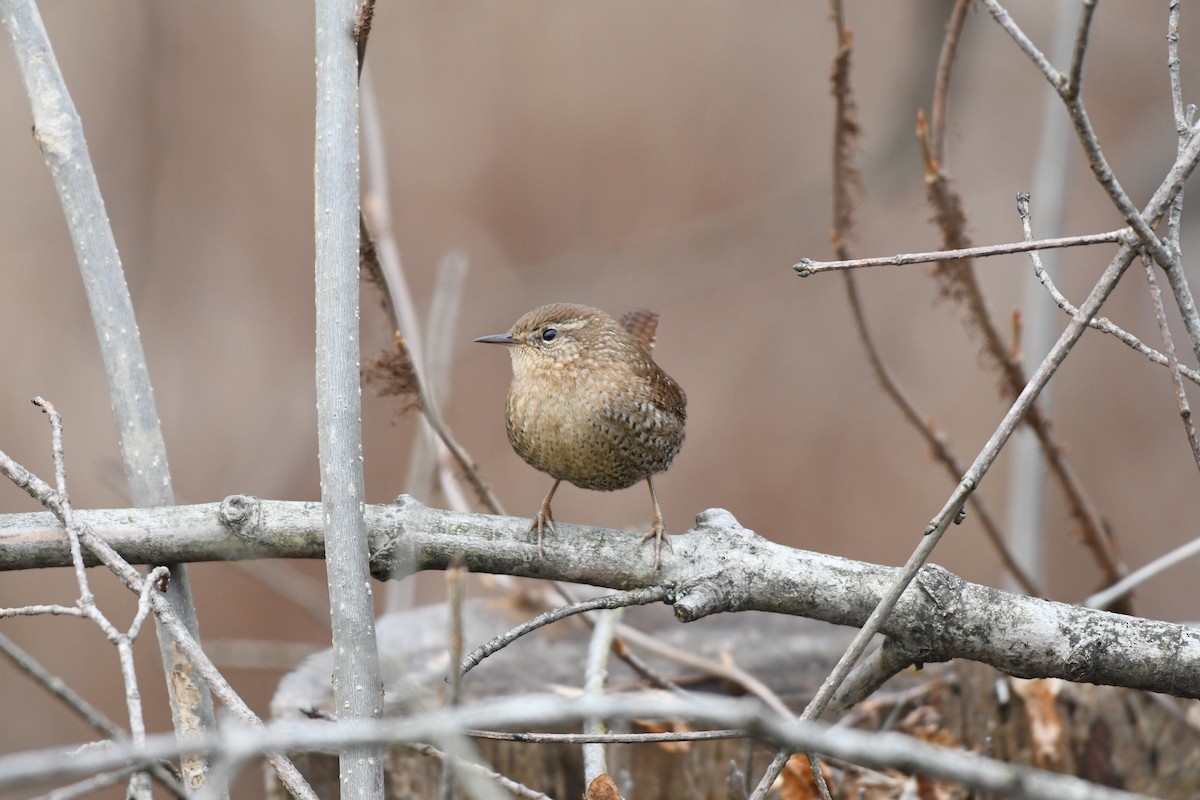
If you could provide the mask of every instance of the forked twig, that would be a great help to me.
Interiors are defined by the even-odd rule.
[[[853,195],[861,180],[852,160],[859,128],[856,118],[850,74],[851,38],[845,28],[838,27],[839,48],[834,63],[832,86],[835,102],[835,129],[833,155],[833,218],[832,245],[841,265],[851,263],[846,242],[853,225]],[[856,283],[851,272],[844,272],[845,286],[855,325],[871,366],[883,389],[926,442],[936,459],[945,466],[953,481],[963,475],[963,468],[950,447],[944,434],[927,421],[929,417],[921,412],[884,362],[868,326]],[[971,500],[985,535],[1014,579],[1031,595],[1040,596],[1041,590],[1014,559],[999,528],[982,497],[975,495]],[[949,35],[958,36],[953,23]],[[835,19],[841,20],[841,13],[835,10]]]
[[[1038,440],[1050,471],[1064,492],[1071,515],[1077,522],[1082,537],[1096,557],[1105,579],[1111,582],[1119,579],[1123,572],[1111,538],[1098,511],[1066,458],[1062,447],[1053,436],[1049,421],[1035,403],[1029,408],[1024,420]],[[1002,377],[1004,394],[1013,400],[1028,386],[1024,370],[995,325],[976,277],[972,262],[966,260],[938,267],[934,273],[942,282],[942,294],[964,303],[970,323],[982,335],[984,352],[998,368]],[[924,152],[928,198],[937,212],[937,219],[947,247],[960,248],[969,243],[965,231],[966,218],[958,195],[943,171],[941,144],[943,140],[941,132],[928,130],[921,115],[918,124],[918,135]],[[964,22],[959,10],[966,0],[959,0],[951,19],[951,26]],[[947,36],[944,49],[953,49],[959,38],[951,31]],[[939,68],[949,70],[953,64],[953,56],[941,60]],[[949,81],[938,78],[939,91],[948,91]]]
[[[263,729],[262,722],[222,676],[176,614],[172,606],[157,588],[126,561],[106,542],[85,525],[75,525],[68,522],[71,516],[68,503],[64,509],[65,497],[0,450],[0,473],[26,492],[56,516],[63,525],[73,527],[81,545],[106,566],[130,589],[148,602],[160,624],[171,634],[180,653],[231,713],[252,727]],[[294,765],[285,755],[271,754],[267,759],[276,770],[282,782],[294,796],[308,800],[316,800],[316,796]],[[64,462],[60,435],[53,449],[57,471]],[[44,408],[51,418],[53,431],[57,414],[47,403]],[[209,780],[205,787],[211,790],[218,782]]]

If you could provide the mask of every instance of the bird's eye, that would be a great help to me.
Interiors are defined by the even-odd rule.
[[[544,342],[551,342],[557,337],[558,333],[555,328],[547,328],[542,331],[541,337]]]

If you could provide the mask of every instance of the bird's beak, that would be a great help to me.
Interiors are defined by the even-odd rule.
[[[484,343],[493,343],[511,346],[519,345],[520,341],[505,333],[484,336],[477,338],[473,341]]]

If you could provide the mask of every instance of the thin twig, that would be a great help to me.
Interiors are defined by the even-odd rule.
[[[1111,243],[1122,243],[1130,239],[1131,233],[1129,227],[1101,233],[981,246],[859,259],[847,259],[825,262],[803,259],[793,267],[802,278],[821,272],[883,266],[895,266],[952,261],[968,258],[979,258],[1037,250],[1074,247]]]
[[[1082,537],[1097,558],[1107,580],[1117,580],[1123,572],[1111,539],[1099,513],[1065,457],[1063,448],[1052,435],[1049,421],[1036,404],[1027,411],[1025,421],[1037,438],[1048,467],[1064,491],[1072,517],[1077,521]],[[943,293],[965,304],[970,322],[983,336],[983,352],[999,367],[1006,395],[1016,399],[1027,384],[1024,369],[1005,343],[992,319],[971,261],[938,267],[934,274],[942,280]],[[943,132],[926,129],[923,116],[919,115],[918,134],[925,152],[927,193],[934,208],[947,246],[961,248],[968,244],[965,229],[966,218],[958,195],[943,172]],[[1143,220],[1136,212],[1125,220],[1137,230]],[[957,37],[948,35],[944,47],[948,49],[957,47]],[[1093,166],[1098,178],[1105,172]],[[1096,145],[1096,156],[1103,158]],[[1079,103],[1079,115],[1084,116]]]
[[[492,781],[515,796],[529,800],[553,800],[548,796],[481,765],[467,760],[454,758],[443,751],[428,744],[412,743],[404,746],[425,756],[437,759],[446,766],[446,762],[453,762],[455,769]]]
[[[467,731],[467,735],[472,738],[534,744],[584,744],[594,742],[612,744],[640,744],[703,741],[750,738],[751,734],[745,731],[736,729],[722,729],[720,730],[682,731],[643,733],[562,733],[516,732],[478,730]]]
[[[6,636],[0,633],[0,652],[5,656],[21,671],[28,675],[49,692],[58,698],[98,732],[111,739],[121,741],[128,740],[128,734],[102,712],[93,706],[58,676],[53,674],[30,654]],[[151,767],[152,776],[175,797],[184,798],[186,794],[172,766],[167,762],[159,762]]]
[[[782,713],[791,713],[789,708],[770,687],[756,677],[734,664],[702,656],[665,643],[627,624],[620,624],[617,631],[619,636],[614,641],[614,652],[641,676],[656,686],[684,696],[691,694],[654,670],[632,651],[630,644],[676,663],[696,669],[702,673],[742,687],[746,692],[760,699],[769,706]],[[553,588],[571,604],[578,602],[570,591],[560,582],[553,582]],[[595,621],[592,614],[586,613],[581,617],[589,626],[594,627]],[[648,591],[663,588],[670,595],[670,587],[649,587]]]
[[[1046,572],[1047,496],[1052,488],[1047,478],[1048,467],[1035,431],[1022,429],[1011,442],[1006,493],[1007,542],[1015,557],[1039,582],[1044,581]],[[1041,122],[1031,180],[1046,228],[1056,232],[1062,230],[1069,174],[1072,170],[1070,121],[1061,111],[1059,93],[1047,86],[1040,100]],[[1035,364],[1051,346],[1058,333],[1058,321],[1053,308],[1044,302],[1042,288],[1034,277],[1022,276],[1020,306],[1014,312],[1013,352],[1022,365]],[[1073,3],[1059,3],[1053,21],[1053,51],[1056,61],[1067,61],[1071,57],[1078,11]],[[1042,394],[1041,406],[1052,412],[1054,388],[1052,383]],[[1060,259],[1055,251],[1046,251],[1042,257],[1051,272]]]
[[[252,727],[262,728],[263,724],[214,666],[178,616],[170,602],[158,590],[145,593],[146,579],[86,525],[78,525],[74,533],[86,549],[117,576],[129,589],[148,600],[160,624],[174,640],[174,644],[195,672],[230,711]],[[67,516],[64,512],[64,499],[51,486],[0,451],[0,472],[49,510],[66,526]],[[290,760],[280,754],[269,754],[268,760],[276,770],[282,782],[293,795],[304,800],[316,800],[315,794]],[[204,788],[213,794],[221,794],[223,786],[211,780],[205,782]],[[61,452],[61,442],[56,448],[56,453]],[[53,408],[46,404],[48,412]]]
[[[801,715],[801,719],[817,719],[851,671],[906,589],[926,562],[951,523],[957,520],[968,497],[976,488],[1015,429],[1031,408],[1038,394],[1066,357],[1085,329],[1087,319],[1094,315],[1114,288],[1134,257],[1132,248],[1123,246],[1081,307],[1081,315],[1073,319],[1025,387],[938,514],[929,523],[919,544],[840,660]],[[789,753],[780,751],[759,784],[759,788],[770,785],[786,765]]]
[[[461,661],[460,671],[463,676],[486,658],[525,635],[546,625],[576,614],[602,609],[610,609],[633,605],[642,605],[662,601],[670,591],[667,586],[659,585],[647,588],[611,594],[551,609],[524,623],[496,637],[474,650]]]
[[[1165,240],[1175,255],[1175,265],[1165,271],[1191,343],[1194,356],[1200,363],[1200,315],[1189,287],[1181,250],[1182,245],[1181,226],[1184,191],[1181,187],[1170,208]],[[1196,106],[1183,104],[1179,49],[1180,29],[1179,25],[1181,8],[1178,0],[1169,3],[1168,26],[1168,67],[1171,89],[1173,114],[1177,136],[1177,159],[1192,139],[1196,134],[1195,123]]]
[[[1197,537],[1155,559],[1139,569],[1133,571],[1120,581],[1085,599],[1081,605],[1093,608],[1107,608],[1116,600],[1166,570],[1200,553],[1200,537]]]
[[[1096,316],[1089,321],[1089,326],[1099,331],[1113,336],[1126,345],[1147,357],[1150,361],[1163,366],[1170,366],[1167,356],[1142,342],[1138,337],[1113,323],[1106,317]],[[1061,293],[1044,267],[1037,250],[1030,250],[1030,257],[1035,269],[1035,275],[1057,306],[1072,318],[1078,314],[1078,309]],[[1018,193],[1018,210],[1022,217],[1026,237],[1032,242],[1031,220],[1028,214],[1029,194]],[[1200,384],[1200,372],[1180,363],[1177,369],[1182,375],[1195,383]]]
[[[156,567],[146,577],[138,594],[137,613],[128,631],[122,633],[96,605],[89,584],[83,560],[79,534],[76,526],[67,488],[62,419],[52,404],[37,396],[32,402],[48,416],[51,430],[52,452],[60,514],[69,539],[79,594],[77,604],[84,616],[96,624],[116,648],[124,687],[129,723],[129,739],[136,744],[145,743],[146,733],[139,685],[137,679],[132,647],[141,626],[150,610],[149,592],[155,584],[170,574],[166,567]],[[130,777],[127,795],[136,800],[151,800],[151,791],[148,772],[136,771]]]
[[[914,402],[884,362],[868,326],[856,282],[848,271],[844,276],[848,299],[855,325],[871,366],[886,393],[898,407],[905,418],[923,438],[937,460],[946,468],[952,480],[958,480],[964,470],[943,432],[926,421],[928,417],[918,410]],[[1033,596],[1042,596],[1041,589],[1018,563],[1011,553],[996,521],[982,496],[972,494],[971,503],[985,536],[996,551],[1008,572],[1026,592]]]
[[[80,607],[66,606],[55,604],[34,604],[21,607],[0,608],[0,619],[27,616],[38,616],[45,615],[86,617],[85,613]]]
[[[1115,582],[1123,573],[1112,540],[1097,509],[1066,458],[1063,447],[1053,435],[1049,421],[1038,405],[1032,404],[1023,420],[1037,437],[1049,470],[1063,490],[1072,516],[1078,524],[1081,536],[1095,556],[1106,579]],[[1007,345],[993,321],[971,260],[938,267],[934,274],[941,280],[944,294],[965,304],[968,321],[983,337],[982,352],[999,368],[1004,395],[1016,399],[1027,385],[1025,370]],[[924,125],[923,117],[919,115],[918,136],[925,152],[927,193],[948,246],[964,246],[968,240],[965,231],[966,218],[958,195],[949,182],[931,148],[931,133]]]
[[[1078,98],[1081,92],[1083,63],[1092,21],[1096,7],[1096,0],[1083,0],[1078,28],[1075,40],[1071,64],[1066,84],[1060,87],[1061,94],[1065,100],[1072,101]]]
[[[1196,464],[1200,469],[1200,447],[1188,400],[1179,370],[1179,364],[1162,297],[1162,293],[1155,275],[1153,262],[1147,257],[1143,257],[1150,293],[1168,361],[1179,414]]]
[[[504,514],[503,507],[469,455],[451,434],[441,416],[439,408],[427,388],[423,343],[414,303],[391,226],[387,187],[388,183],[382,132],[368,80],[364,88],[364,100],[370,104],[364,117],[364,149],[368,192],[360,219],[363,240],[376,255],[385,290],[386,306],[396,330],[400,331],[407,345],[413,366],[415,388],[423,415],[434,432],[448,450],[485,508],[494,514]]]
[[[791,710],[776,693],[761,680],[732,662],[707,657],[666,644],[638,629],[622,623],[618,628],[619,636],[640,648],[682,665],[695,669],[706,675],[720,679],[741,687],[749,694],[757,698],[767,706],[781,713],[790,714]]]
[[[613,642],[614,653],[644,679],[654,686],[683,695],[687,691],[653,668],[632,649],[620,634]],[[549,581],[550,588],[564,599],[568,605],[580,602],[569,588],[560,581]],[[596,616],[592,613],[584,613],[580,617],[588,627],[595,628]],[[635,636],[637,631],[626,625],[621,625],[618,631],[634,631]],[[673,653],[679,652],[677,648],[664,645],[662,646]]]
[[[950,80],[967,14],[972,4],[971,0],[956,0],[949,20],[946,25],[946,31],[935,76],[933,99],[931,107],[931,148],[940,162],[944,153],[944,134],[946,126]]]
[[[1150,227],[1156,220],[1143,217],[1119,182],[1100,147],[1089,117],[1078,93],[1071,88],[1070,81],[1056,71],[997,0],[983,0],[993,17],[1043,73],[1046,78],[1062,97],[1095,178],[1107,194],[1141,243],[1164,269],[1169,269],[1175,260],[1173,256]],[[1095,0],[1089,0],[1085,5],[1075,50],[1077,54],[1072,63],[1082,64],[1082,49],[1086,47],[1087,32],[1090,26],[1091,13],[1087,6]],[[1168,210],[1163,208],[1160,215]]]

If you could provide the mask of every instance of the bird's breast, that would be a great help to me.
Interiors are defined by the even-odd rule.
[[[639,376],[606,374],[602,371],[550,369],[535,375],[517,376],[510,387],[506,408],[508,437],[515,451],[534,468],[583,488],[606,491],[625,488],[667,468],[678,453],[683,439],[683,415],[669,412],[653,402],[653,391]]]

